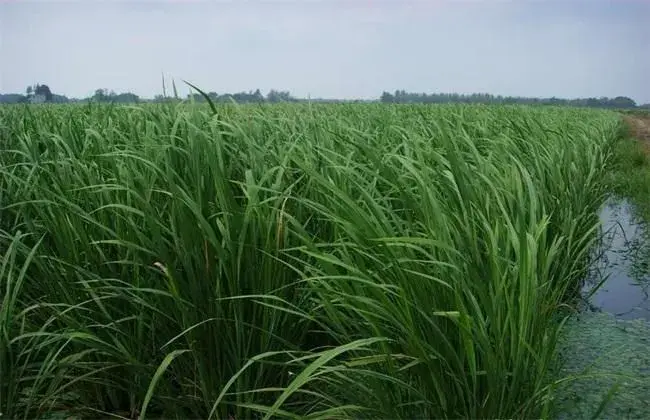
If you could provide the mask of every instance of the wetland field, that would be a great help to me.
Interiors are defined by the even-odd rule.
[[[577,329],[575,312],[595,270],[594,250],[603,246],[603,212],[613,191],[634,201],[634,195],[623,187],[628,160],[619,151],[624,122],[616,112],[554,107],[455,105],[325,104],[221,105],[155,104],[120,106],[92,104],[78,105],[0,106],[0,412],[4,418],[183,418],[226,419],[273,418],[314,419],[351,418],[548,418],[567,405],[557,397],[563,383],[575,383],[574,394],[582,395],[576,377],[585,365],[565,358],[580,351],[593,334],[571,343],[566,338],[595,332],[592,320]],[[592,280],[602,286],[589,299],[605,313],[630,309],[607,310],[606,303],[627,298],[601,294],[616,284]],[[590,417],[609,394],[607,381],[580,412]],[[642,156],[635,170],[642,171],[647,163]],[[641,371],[649,361],[635,358]],[[620,253],[602,251],[611,259]]]

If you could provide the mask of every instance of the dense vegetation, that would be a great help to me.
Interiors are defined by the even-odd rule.
[[[93,417],[105,412],[127,417],[244,419],[256,416],[299,418],[536,418],[552,403],[550,374],[559,327],[560,305],[570,299],[584,275],[591,245],[597,237],[597,210],[604,198],[603,172],[620,121],[609,112],[551,108],[396,105],[224,105],[214,108],[180,105],[109,106],[93,104],[0,108],[0,410],[6,418],[34,418],[46,412],[60,411]]]

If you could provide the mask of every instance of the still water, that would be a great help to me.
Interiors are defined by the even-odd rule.
[[[602,225],[603,241],[599,251],[599,257],[593,268],[593,274],[583,288],[584,295],[588,295],[600,281],[604,281],[601,287],[591,296],[590,305],[593,309],[613,314],[616,318],[625,320],[640,319],[650,320],[650,269],[648,265],[650,258],[650,248],[646,243],[643,225],[634,217],[631,205],[626,201],[608,201],[601,211],[600,217]]]

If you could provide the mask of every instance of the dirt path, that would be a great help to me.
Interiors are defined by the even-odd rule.
[[[630,134],[635,138],[645,142],[650,152],[650,114],[649,114],[645,116],[633,115],[627,115],[623,117],[624,120],[630,129]]]

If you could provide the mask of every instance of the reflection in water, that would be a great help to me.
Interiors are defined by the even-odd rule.
[[[583,290],[586,295],[603,279],[607,278],[602,285],[591,298],[591,306],[613,314],[618,318],[627,320],[641,318],[650,320],[650,271],[648,267],[649,258],[648,249],[644,244],[646,239],[644,229],[634,216],[630,204],[624,200],[619,202],[608,202],[601,211],[600,216],[604,236],[601,250],[601,254],[594,267],[596,275],[587,281]]]

